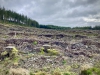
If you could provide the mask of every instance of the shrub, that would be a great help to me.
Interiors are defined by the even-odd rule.
[[[95,68],[91,68],[86,70],[81,71],[81,74],[79,75],[100,75],[100,68],[93,67]]]
[[[85,70],[81,71],[81,74],[79,75],[92,75],[92,71],[88,69],[89,70]]]
[[[9,52],[5,51],[1,53],[2,56],[7,55],[7,53]]]
[[[30,75],[36,75],[34,73],[30,72]]]
[[[62,64],[66,64],[67,63],[65,59],[64,61],[63,59]]]
[[[48,54],[51,55],[59,55],[59,51],[58,51],[54,49],[48,49]]]
[[[18,50],[14,47],[12,50],[11,55],[12,57],[16,57],[18,54]]]
[[[71,75],[68,73],[63,73],[63,75]]]
[[[41,47],[40,52],[40,54],[44,54],[44,47]]]
[[[18,63],[20,59],[18,56],[16,58],[15,56],[12,60],[12,61],[14,65],[18,65]]]

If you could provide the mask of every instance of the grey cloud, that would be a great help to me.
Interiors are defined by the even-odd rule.
[[[79,7],[81,8],[74,9],[71,13],[67,14],[67,17],[70,17],[68,18],[73,17],[85,17],[89,15],[94,15],[99,13],[100,9],[98,10],[94,9],[92,10],[91,11],[92,7],[86,7],[88,8]]]
[[[72,26],[70,27],[79,26],[84,26],[88,25],[86,26],[92,25],[90,26],[100,24],[100,22],[88,22],[83,19],[83,17],[88,18],[96,19],[100,19],[100,0],[0,0],[0,6],[4,6],[6,9],[10,9],[19,13],[21,13],[28,16],[29,17],[36,20],[41,24],[52,24],[62,26]]]
[[[99,0],[75,0],[71,1],[71,0],[66,1],[68,0],[63,0],[64,2],[69,4],[70,8],[71,7],[84,6],[88,6],[94,4],[98,4],[96,3],[100,2]]]

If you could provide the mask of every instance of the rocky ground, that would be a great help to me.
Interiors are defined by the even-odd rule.
[[[100,58],[100,31],[94,30],[72,30],[60,31],[49,29],[41,29],[29,27],[13,26],[15,25],[0,24],[0,52],[2,52],[6,50],[6,47],[11,46],[17,47],[15,48],[18,49],[19,53],[18,54],[20,58],[20,59],[18,62],[17,66],[15,66],[11,64],[7,65],[6,68],[16,67],[20,67],[25,68],[32,71],[32,72],[36,72],[39,70],[49,72],[51,72],[55,70],[59,70],[65,72],[66,70],[77,75],[80,73],[81,69],[83,69],[83,66],[86,67],[85,65],[92,66],[96,63],[99,62]],[[55,50],[59,53],[56,54],[52,53],[53,54],[49,54],[48,49]],[[1,58],[0,61],[2,62],[5,60]],[[43,48],[43,52],[41,51]],[[7,58],[6,55],[5,58]],[[45,48],[46,47],[48,48]]]

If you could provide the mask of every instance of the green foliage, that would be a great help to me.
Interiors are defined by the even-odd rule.
[[[5,61],[9,61],[9,58],[7,57],[3,60]]]
[[[14,63],[18,63],[19,59],[18,55],[17,57],[15,57],[12,59]]]
[[[52,25],[40,25],[39,29],[40,28],[51,29],[61,30],[72,29],[69,27],[64,27]]]
[[[81,73],[81,75],[92,75],[92,71],[88,69],[89,70],[83,70]]]
[[[100,26],[96,26],[92,27],[90,26],[87,26],[83,27],[75,27],[71,29],[78,29],[89,30],[100,30]]]
[[[63,60],[62,63],[65,64],[68,62],[65,60]]]
[[[92,28],[94,29],[92,30],[100,30],[100,26],[96,26]]]
[[[100,75],[100,68],[93,67],[95,68],[91,68],[86,70],[81,71],[81,74],[79,75]]]
[[[30,75],[36,75],[34,73],[30,72]]]
[[[63,73],[63,75],[71,75],[68,73]]]
[[[0,54],[3,56],[7,54],[9,52],[5,51]]]
[[[75,27],[72,29],[84,29],[82,30],[87,29],[92,29],[92,27],[90,26],[86,26],[84,27]]]
[[[29,18],[28,17],[21,14],[19,14],[10,10],[6,10],[5,8],[0,8],[0,21],[3,21],[4,23],[8,22],[11,23],[18,24],[26,26],[27,25],[28,26],[35,27],[39,27],[39,26],[38,22]]]
[[[51,55],[59,55],[59,51],[58,51],[54,49],[48,49],[48,54]]]
[[[18,56],[18,50],[14,47],[12,50],[11,54],[9,55],[13,58],[15,57]]]
[[[40,54],[44,55],[42,54],[46,53],[44,51],[44,47],[41,47],[40,52]]]
[[[36,41],[34,41],[33,44],[36,45],[39,43]]]
[[[16,54],[18,54],[18,50],[14,47],[12,50],[12,54],[18,55]]]

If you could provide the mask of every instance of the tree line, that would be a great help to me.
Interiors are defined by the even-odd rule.
[[[83,30],[100,30],[100,26],[98,25],[97,25],[93,27],[89,26],[79,27],[72,27],[74,28],[68,27],[64,27],[52,25],[40,25],[39,28],[51,29],[62,30],[77,29],[80,30],[78,29]]]
[[[72,29],[69,27],[64,27],[53,25],[40,25],[40,28],[51,29],[61,30]]]
[[[72,27],[74,28],[68,27],[64,27],[53,25],[42,25],[40,24],[36,21],[31,19],[24,15],[16,13],[16,12],[9,10],[7,10],[3,7],[4,8],[0,7],[0,21],[4,22],[4,23],[8,22],[6,23],[10,22],[8,23],[13,23],[17,25],[22,25],[27,26],[40,28],[49,29],[63,30],[74,29],[81,29],[85,30],[83,29],[92,30],[100,30],[100,26],[90,27],[92,26],[80,27]]]
[[[81,27],[74,27],[71,29],[76,29],[87,30],[85,29],[90,30],[100,30],[100,25],[97,25],[93,27],[89,26]]]
[[[0,7],[0,21],[5,22],[6,24],[6,22],[18,24],[23,25],[31,26],[35,27],[39,27],[39,26],[38,22],[29,18],[28,17],[21,14],[19,14],[15,12],[10,10],[6,10],[3,6],[3,8]]]

